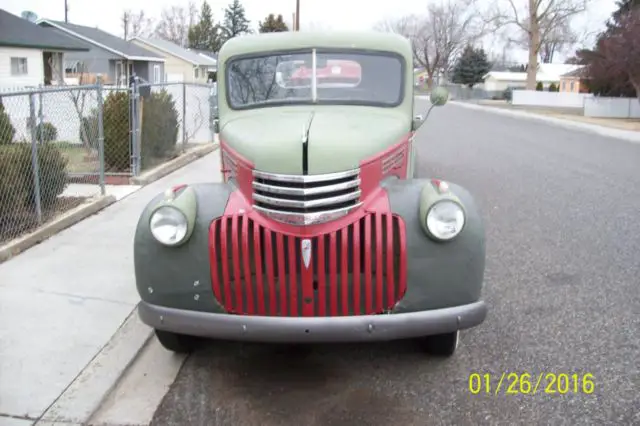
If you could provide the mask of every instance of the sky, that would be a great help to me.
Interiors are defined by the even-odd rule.
[[[374,24],[380,20],[411,13],[421,13],[426,7],[428,1],[412,0],[375,1],[365,0],[300,0],[300,14],[301,28],[314,28],[342,30],[362,30],[371,29]],[[148,17],[159,18],[162,9],[175,5],[187,6],[190,0],[108,0],[94,3],[88,0],[67,0],[69,8],[69,22],[81,25],[97,27],[116,35],[122,36],[121,14],[126,9],[137,11],[143,9]],[[0,0],[0,8],[17,15],[26,10],[34,11],[40,18],[64,20],[64,0]],[[295,10],[295,0],[241,0],[252,25],[257,27],[257,23],[270,13],[282,14],[289,23]],[[589,29],[598,31],[615,8],[615,0],[589,0],[591,4],[587,12],[574,21],[580,32]],[[231,0],[209,0],[216,20],[223,18],[223,10]],[[510,53],[518,61],[526,62],[526,51],[515,50]],[[484,47],[496,46],[496,40],[489,40]],[[195,0],[196,7],[200,8],[201,0]],[[477,0],[484,2],[496,0]],[[523,4],[523,0],[514,0]]]

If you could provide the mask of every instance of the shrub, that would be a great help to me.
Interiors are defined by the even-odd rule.
[[[57,140],[58,136],[58,132],[56,127],[52,123],[48,122],[41,122],[36,127],[36,141],[40,143],[45,143]]]
[[[537,82],[535,91],[542,91],[544,90],[543,83],[541,82]]]
[[[510,87],[504,90],[503,95],[504,99],[510,102],[512,99],[512,94],[513,88]]]
[[[36,198],[33,169],[31,159],[31,144],[26,142],[0,147],[0,194],[0,222],[25,222],[25,216],[29,217],[36,212],[35,207]],[[39,168],[40,200],[43,211],[54,207],[57,198],[64,190],[67,184],[66,159],[54,144],[39,145],[37,158]]]
[[[179,131],[178,114],[175,105],[175,101],[172,95],[164,89],[158,92],[154,92],[144,99],[142,116],[141,141],[141,159],[143,168],[152,163],[154,159],[163,158],[170,156],[174,153]]]
[[[81,124],[84,128],[84,133],[82,128],[80,128],[79,133],[79,138],[85,146],[88,146],[94,149],[98,149],[98,134],[99,130],[98,125],[98,112],[95,108],[89,115],[90,116],[82,117]]]
[[[5,110],[1,98],[0,99],[0,145],[4,145],[11,144],[14,139],[16,131],[7,112]]]
[[[105,166],[112,171],[119,172],[128,170],[130,166],[130,160],[129,149],[130,145],[129,132],[130,123],[129,118],[129,94],[125,91],[116,91],[111,93],[105,98],[103,108],[104,156]]]
[[[557,92],[559,91],[558,86],[554,83],[553,82],[549,85],[548,90],[550,92]]]

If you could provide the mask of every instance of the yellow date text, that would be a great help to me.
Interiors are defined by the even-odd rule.
[[[544,394],[559,395],[572,394],[592,394],[595,390],[595,379],[592,373],[555,373],[545,372],[537,374],[509,372],[504,372],[499,374],[485,373],[473,373],[469,375],[468,382],[469,392],[475,395],[482,394],[497,395],[502,392],[507,395],[518,395],[523,394],[527,395]]]

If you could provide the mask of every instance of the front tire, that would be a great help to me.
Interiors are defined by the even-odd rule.
[[[456,351],[459,341],[459,330],[454,332],[423,337],[423,341],[424,349],[428,354],[439,357],[451,357]]]
[[[170,351],[183,354],[191,353],[196,348],[199,341],[198,337],[176,333],[155,329],[155,333],[158,340],[164,348]]]

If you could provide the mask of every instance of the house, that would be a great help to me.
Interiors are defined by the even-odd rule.
[[[206,83],[210,80],[209,75],[210,72],[215,72],[217,63],[214,59],[186,49],[172,42],[166,40],[154,38],[146,38],[137,36],[129,40],[134,44],[164,57],[165,61],[164,69],[166,82]]]
[[[89,52],[89,46],[82,42],[74,40],[51,31],[27,20],[0,9],[0,85],[15,89],[33,86],[59,84],[64,82],[64,56],[70,52]]]
[[[209,79],[214,82],[217,81],[217,68],[218,54],[215,52],[210,50],[189,48],[188,50],[196,53],[209,59],[213,59],[215,61],[216,65],[216,70],[212,72],[213,71],[209,71]]]
[[[483,76],[484,84],[484,89],[488,91],[502,91],[508,88],[526,88],[527,72],[521,72],[497,71],[491,71]],[[551,64],[543,63],[538,66],[536,81],[542,83],[546,90],[553,82],[557,87],[560,83],[561,75],[572,71],[580,66],[568,64]]]
[[[165,59],[159,55],[100,29],[41,18],[37,23],[44,28],[49,28],[57,33],[89,44],[91,48],[88,52],[76,52],[68,55],[65,64],[66,72],[78,78],[80,84],[89,84],[94,82],[97,74],[102,74],[105,83],[120,86],[127,86],[130,79],[134,74],[146,82],[159,83],[164,81],[164,65]]]
[[[585,71],[584,66],[573,71],[561,75],[560,80],[560,84],[559,91],[563,92],[584,93],[589,93],[588,87],[586,83],[587,78],[585,75]]]

